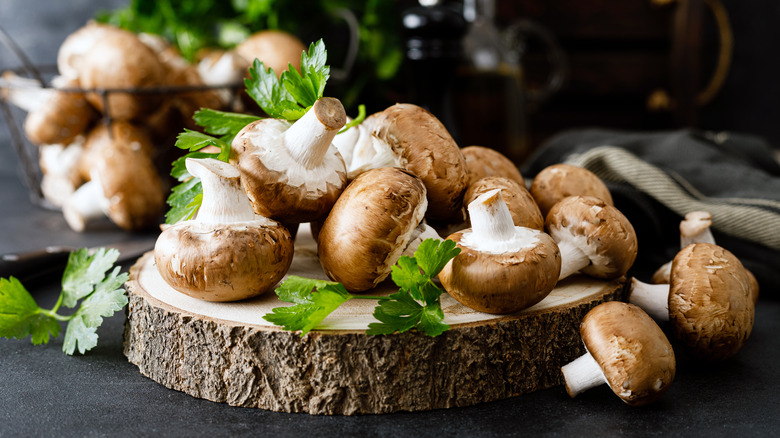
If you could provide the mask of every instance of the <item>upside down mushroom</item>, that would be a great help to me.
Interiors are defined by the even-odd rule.
[[[208,301],[234,301],[257,296],[271,289],[285,275],[292,261],[293,243],[289,231],[276,222],[255,214],[239,182],[239,173],[232,165],[213,159],[197,159],[187,158],[185,164],[192,175],[200,178],[203,186],[203,201],[195,219],[180,222],[168,227],[160,234],[154,249],[155,264],[162,278],[173,288],[189,296]]]
[[[536,201],[542,213],[545,217],[555,204],[566,197],[578,195],[583,196],[591,196],[599,199],[609,205],[614,205],[610,192],[602,180],[592,172],[582,167],[563,163],[547,166],[533,178],[530,188],[530,192]]]

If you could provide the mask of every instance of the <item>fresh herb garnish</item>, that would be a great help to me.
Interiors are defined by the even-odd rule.
[[[290,276],[275,290],[279,299],[293,304],[292,306],[275,308],[262,318],[287,330],[300,331],[302,336],[313,329],[340,305],[351,299],[371,299],[379,300],[373,314],[379,323],[370,323],[366,334],[373,335],[399,333],[412,329],[416,329],[430,336],[437,336],[450,328],[445,322],[440,303],[440,297],[443,292],[433,281],[449,260],[461,252],[453,240],[425,239],[415,251],[414,257],[402,256],[392,268],[391,277],[400,290],[386,297],[350,294],[341,283]]]
[[[359,113],[357,117],[348,122],[339,132],[339,134],[343,133],[351,128],[360,124],[365,120],[366,116],[366,108],[364,104],[360,104],[358,108]]]
[[[51,336],[58,337],[61,328],[60,322],[68,322],[63,343],[63,352],[71,356],[77,349],[82,354],[96,346],[98,338],[97,329],[102,323],[104,317],[109,317],[124,307],[128,301],[124,291],[121,287],[128,279],[128,273],[120,273],[120,267],[113,267],[119,255],[118,250],[101,248],[91,254],[85,247],[71,253],[62,278],[62,290],[55,306],[49,310],[41,308],[19,280],[14,277],[0,279],[0,337],[22,339],[30,335],[33,345],[47,344]],[[71,315],[62,315],[58,313],[60,307],[71,308],[79,307]]]

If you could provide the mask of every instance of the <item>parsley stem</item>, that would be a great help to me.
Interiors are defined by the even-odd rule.
[[[57,312],[60,307],[62,303],[64,298],[64,294],[60,293],[58,300],[52,309],[49,311],[51,316],[56,318]]]
[[[51,310],[40,309],[39,312],[40,313],[50,317],[58,321],[66,322],[71,320],[73,317],[73,315],[65,316],[59,314],[54,310],[55,309]]]
[[[351,298],[355,299],[363,299],[380,300],[386,300],[390,298],[386,296],[381,296],[361,295],[351,295]]]

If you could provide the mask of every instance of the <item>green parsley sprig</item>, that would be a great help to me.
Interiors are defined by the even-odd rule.
[[[0,337],[23,339],[30,335],[33,345],[47,344],[51,336],[56,337],[60,334],[62,321],[67,323],[62,351],[71,356],[77,350],[82,354],[96,346],[98,340],[97,329],[102,323],[104,317],[109,317],[124,307],[128,301],[124,291],[121,287],[128,279],[128,273],[120,273],[120,267],[114,265],[119,255],[118,250],[101,248],[91,254],[85,247],[71,253],[62,278],[62,289],[57,302],[51,310],[40,308],[32,296],[16,277],[0,278]],[[61,307],[76,308],[75,312],[65,315],[58,313]]]
[[[316,328],[318,324],[343,303],[352,299],[368,299],[379,300],[373,315],[379,322],[369,324],[366,334],[373,335],[400,333],[414,329],[430,336],[437,336],[450,328],[445,322],[440,303],[440,297],[443,292],[433,281],[449,260],[461,252],[453,240],[426,239],[420,244],[413,257],[403,255],[392,268],[391,277],[400,290],[388,296],[352,295],[339,283],[293,276],[288,277],[276,290],[277,295],[281,301],[293,303],[292,306],[275,308],[263,318],[290,331],[301,331],[301,336]]]

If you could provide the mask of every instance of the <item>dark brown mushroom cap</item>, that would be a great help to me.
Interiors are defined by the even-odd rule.
[[[90,124],[97,119],[98,114],[95,110],[87,101],[84,94],[77,92],[52,90],[50,95],[45,104],[35,110],[28,113],[24,123],[25,134],[31,142],[38,145],[53,144],[70,144],[78,135],[85,134]],[[57,85],[63,89],[78,89],[78,80],[73,79]]]
[[[546,167],[535,176],[530,187],[530,191],[544,216],[546,216],[552,207],[559,201],[566,197],[575,195],[592,196],[602,200],[609,205],[614,205],[610,192],[601,179],[592,172],[579,166],[561,163]]]
[[[385,279],[410,241],[412,233],[423,219],[427,203],[425,185],[411,173],[399,168],[377,168],[365,172],[352,181],[342,194],[320,228],[318,235],[318,255],[323,269],[330,278],[343,284],[347,290],[355,292],[366,291]]]
[[[689,245],[680,251],[673,260],[670,280],[669,315],[675,337],[683,342],[696,357],[711,361],[721,361],[733,356],[741,349],[751,332],[754,321],[754,301],[751,281],[742,264],[731,252],[717,245],[706,243],[698,243]]]
[[[484,177],[493,176],[505,177],[520,184],[525,188],[525,183],[521,173],[515,164],[507,157],[494,149],[481,146],[473,145],[462,148],[461,152],[464,157],[470,178],[470,185]]]
[[[91,171],[97,167],[98,162],[102,159],[103,149],[113,147],[114,144],[125,144],[134,149],[139,149],[149,157],[154,157],[156,152],[154,144],[145,129],[136,124],[123,121],[111,121],[110,126],[105,123],[98,123],[88,132],[85,139],[82,153],[77,164],[79,173],[84,180],[91,180]]]
[[[663,332],[653,319],[637,306],[617,301],[612,301],[600,304],[587,313],[582,322],[581,331],[582,339],[588,351],[600,366],[612,391],[626,403],[632,406],[642,406],[657,400],[664,394],[674,379],[676,368],[675,356],[671,345]]]
[[[347,184],[346,166],[334,145],[329,148],[322,165],[311,172],[290,158],[286,163],[281,161],[285,146],[276,140],[292,124],[278,119],[262,119],[249,124],[238,133],[233,141],[230,162],[240,170],[242,183],[256,213],[263,216],[286,223],[301,223],[321,220],[326,216]]]
[[[453,217],[461,207],[463,195],[467,187],[469,178],[465,160],[458,146],[444,126],[433,114],[421,107],[411,104],[396,104],[379,113],[373,134],[385,141],[400,158],[403,166],[423,181],[427,189],[429,206],[427,214],[428,218],[435,221],[446,221]]]
[[[550,236],[537,230],[524,228],[530,239],[535,238],[536,242],[517,251],[497,254],[483,252],[462,244],[463,237],[472,229],[463,230],[450,235],[448,239],[453,240],[461,250],[460,254],[448,262],[438,276],[444,288],[451,296],[464,305],[475,310],[488,313],[499,314],[516,312],[529,307],[541,301],[550,293],[557,283],[561,265],[560,253],[557,246]]]
[[[624,275],[633,264],[637,255],[637,238],[634,228],[625,216],[616,208],[597,198],[584,196],[570,196],[557,203],[548,214],[544,226],[557,243],[565,239],[581,243],[580,249],[589,257],[591,264],[580,271],[592,277],[608,279],[613,279]]]
[[[480,195],[488,191],[495,189],[500,189],[504,201],[509,209],[511,215],[515,226],[521,226],[540,230],[544,230],[544,218],[530,193],[526,188],[515,181],[506,177],[494,176],[488,176],[471,183],[464,197],[464,203],[466,206]]]
[[[168,227],[161,233],[155,246],[155,262],[162,277],[173,288],[189,296],[206,301],[235,301],[260,295],[271,289],[283,278],[291,265],[293,253],[293,241],[287,229],[270,221],[254,221],[229,224],[204,224],[192,221],[184,221]]]

